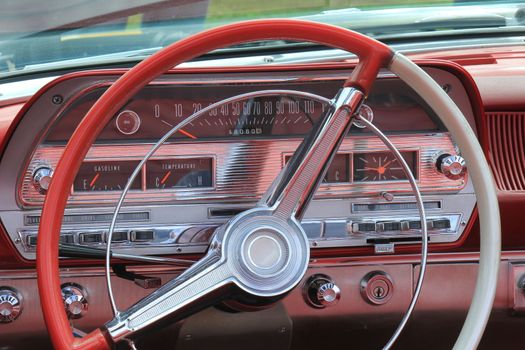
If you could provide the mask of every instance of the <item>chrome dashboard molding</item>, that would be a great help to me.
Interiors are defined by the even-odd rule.
[[[151,213],[151,219],[148,223],[119,222],[115,230],[148,229],[161,229],[170,227],[185,228],[202,225],[219,225],[226,222],[230,217],[208,217],[208,213],[211,208],[231,208],[233,204],[222,204],[214,202],[197,204],[182,203],[176,204],[163,204],[143,206],[143,209]],[[352,213],[351,209],[353,204],[389,204],[377,195],[371,197],[331,199],[314,199],[306,213],[303,222],[339,222],[341,228],[352,222],[387,220],[395,221],[417,218],[416,208],[389,212]],[[461,192],[453,195],[443,195],[437,194],[423,195],[424,202],[441,201],[441,208],[426,209],[429,219],[436,219],[446,217],[451,218],[452,225],[459,223],[454,232],[429,231],[429,243],[449,243],[457,241],[465,230],[476,203],[470,183]],[[120,253],[155,255],[167,254],[172,255],[196,254],[205,252],[208,244],[172,244],[160,245],[155,242],[142,242],[134,244],[118,244],[113,248]],[[23,238],[28,234],[37,235],[37,227],[24,225],[24,215],[19,211],[2,211],[0,216],[12,241],[21,255],[28,260],[35,260],[35,253],[33,248],[28,249]],[[310,248],[358,247],[371,246],[367,241],[367,235],[353,235],[310,238]],[[64,223],[61,233],[98,232],[108,230],[109,224],[109,221],[82,225]],[[95,209],[88,209],[90,213],[112,214],[112,207],[100,207]],[[395,203],[413,203],[413,196],[396,196]],[[67,214],[77,214],[86,213],[86,208],[72,208],[65,209]],[[417,237],[417,232],[397,233],[397,237]],[[251,203],[242,203],[237,206],[247,209],[256,205],[253,200]],[[40,210],[29,210],[25,212],[35,216],[40,214]],[[133,207],[123,207],[122,212],[134,211]],[[415,243],[411,242],[396,242],[396,246]],[[377,234],[371,234],[368,238],[381,236]],[[383,236],[392,236],[388,233],[382,233]],[[460,217],[456,219],[452,216],[460,214]],[[106,245],[94,245],[102,248]],[[174,217],[173,212],[180,213]]]
[[[284,157],[293,153],[300,143],[300,139],[275,139],[273,140],[241,140],[232,142],[218,141],[207,141],[196,143],[172,143],[163,145],[151,159],[214,157],[215,188],[169,189],[164,190],[130,191],[125,203],[164,202],[200,202],[251,201],[256,200],[261,196],[284,165]],[[400,151],[418,151],[418,183],[423,193],[443,192],[452,193],[460,191],[468,181],[468,177],[451,181],[435,170],[433,159],[436,153],[443,152],[455,154],[455,146],[446,132],[437,134],[391,135],[391,140]],[[396,195],[410,194],[410,186],[407,181],[391,181],[387,182],[361,183],[363,182],[322,184],[316,193],[316,198],[340,198],[350,196],[370,196],[385,190]],[[109,160],[140,160],[152,145],[138,144],[132,145],[94,145],[87,154],[86,161]],[[388,151],[379,139],[369,136],[353,136],[343,140],[338,153],[356,153]],[[119,196],[119,191],[109,192],[89,192],[72,193],[69,199],[69,205],[114,204]],[[20,202],[26,207],[40,207],[45,197],[32,186],[32,165],[25,170],[20,191]],[[30,164],[45,160],[54,168],[63,151],[64,146],[39,146]],[[353,167],[351,156],[349,169],[351,177]],[[215,154],[211,155],[209,149],[215,149]]]

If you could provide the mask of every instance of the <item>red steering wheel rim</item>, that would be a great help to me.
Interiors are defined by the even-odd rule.
[[[368,94],[380,68],[388,64],[393,56],[392,50],[387,46],[375,40],[358,33],[338,27],[315,22],[280,19],[241,22],[212,29],[181,40],[156,53],[135,66],[115,82],[100,98],[87,113],[71,137],[57,166],[43,207],[37,249],[37,267],[39,292],[44,319],[52,342],[56,349],[108,349],[112,346],[100,328],[81,338],[74,338],[65,312],[61,294],[58,255],[59,234],[70,188],[84,158],[95,139],[116,112],[146,84],[175,66],[212,50],[244,42],[271,39],[282,39],[313,42],[345,50],[356,54],[359,58],[359,63],[344,86],[353,86]]]

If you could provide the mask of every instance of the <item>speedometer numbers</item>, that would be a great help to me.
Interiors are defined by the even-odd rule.
[[[325,111],[327,107],[320,102],[304,98],[294,98],[283,96],[264,96],[225,104],[209,110],[180,130],[174,137],[179,138],[189,137],[193,139],[214,138],[250,138],[264,136],[302,136],[308,134],[317,120]],[[214,102],[210,101],[186,101],[174,102],[171,106],[157,104],[153,105],[153,109],[149,114],[153,120],[159,123],[166,131],[172,128],[189,116],[200,111]]]

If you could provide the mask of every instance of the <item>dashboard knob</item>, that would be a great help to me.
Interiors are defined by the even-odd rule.
[[[304,294],[307,303],[312,306],[318,308],[323,308],[327,306],[332,306],[338,303],[340,299],[341,295],[341,290],[328,276],[319,274],[311,277],[309,279],[305,285]]]
[[[67,314],[70,319],[76,319],[80,318],[85,315],[88,309],[89,303],[88,305],[87,294],[83,287],[75,283],[66,283],[61,286],[62,293],[62,297],[64,302],[65,309]]]
[[[43,165],[36,168],[33,172],[33,186],[39,193],[44,194],[46,193],[49,187],[53,173],[53,169],[47,165]]]
[[[466,171],[465,161],[463,157],[456,155],[445,154],[440,156],[437,160],[436,165],[438,171],[442,173],[448,178],[454,180],[459,179],[463,177]]]
[[[17,319],[20,315],[22,311],[22,298],[19,292],[13,288],[7,287],[0,287],[0,323],[10,323]]]

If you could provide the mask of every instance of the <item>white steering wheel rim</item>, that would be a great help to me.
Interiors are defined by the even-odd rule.
[[[474,186],[477,202],[480,224],[480,256],[478,274],[473,298],[467,316],[460,334],[454,346],[453,350],[476,349],[482,337],[491,312],[495,296],[497,284],[501,249],[501,230],[499,210],[495,184],[483,151],[474,132],[468,122],[454,102],[426,72],[402,54],[396,52],[390,64],[390,70],[415,90],[436,113],[449,131],[459,147],[469,169],[469,176]]]

